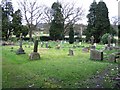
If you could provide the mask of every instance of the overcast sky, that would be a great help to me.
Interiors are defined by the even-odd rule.
[[[58,1],[62,2],[67,3],[67,2],[71,3],[75,3],[76,6],[79,7],[77,6],[81,7],[82,5],[82,7],[85,11],[85,14],[84,19],[79,23],[82,23],[87,24],[87,20],[86,16],[88,13],[89,8],[90,4],[94,1],[92,0],[59,0]],[[111,21],[111,17],[116,16],[118,16],[118,1],[120,1],[120,0],[116,1],[118,0],[103,0],[106,4],[108,8],[109,13],[109,17]],[[51,7],[52,4],[54,4],[52,3],[58,0],[56,0],[38,0],[38,1],[41,5],[45,4],[44,5]],[[18,9],[18,4],[16,3],[20,0],[12,0],[13,6],[15,11],[16,10]],[[99,2],[101,0],[96,0],[96,2]]]

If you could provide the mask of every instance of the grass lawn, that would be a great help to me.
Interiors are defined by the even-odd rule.
[[[82,88],[86,88],[87,85],[83,84],[84,81],[97,73],[102,71],[106,68],[112,64],[114,66],[118,65],[117,64],[108,62],[106,61],[94,61],[89,59],[89,52],[87,53],[82,51],[82,48],[74,48],[75,55],[73,56],[68,56],[69,45],[67,44],[65,44],[66,48],[61,48],[63,49],[58,50],[54,48],[47,49],[45,48],[41,48],[39,45],[38,51],[40,54],[41,58],[40,60],[36,60],[30,61],[29,59],[29,55],[33,50],[33,46],[32,46],[29,48],[25,48],[25,45],[23,45],[24,51],[25,49],[26,54],[20,55],[16,55],[16,53],[15,53],[19,47],[20,46],[14,46],[14,48],[12,52],[9,50],[11,50],[11,46],[2,46],[2,84],[3,88],[27,88],[32,87],[41,88],[39,87],[46,88],[76,88],[80,87]],[[102,45],[101,44],[98,48],[98,49],[102,47]]]

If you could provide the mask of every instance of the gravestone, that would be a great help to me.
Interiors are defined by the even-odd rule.
[[[95,49],[96,48],[93,44],[91,47],[91,49]]]
[[[92,36],[91,39],[91,45],[94,45],[94,36]]]
[[[34,45],[34,49],[32,53],[30,54],[29,59],[32,60],[36,60],[40,59],[40,54],[37,52],[38,48],[38,40],[35,40]]]
[[[81,50],[84,52],[89,52],[90,48],[88,47],[86,47]]]
[[[90,51],[90,59],[95,60],[103,60],[103,52],[101,51],[96,50],[92,49]]]
[[[16,54],[25,54],[25,53],[22,47],[22,35],[21,33],[20,40],[20,46],[19,44],[20,48],[17,50]]]
[[[79,42],[79,46],[80,45],[83,43]]]
[[[48,48],[48,42],[46,42],[46,48]]]
[[[92,36],[91,39],[91,46],[90,47],[91,49],[95,49],[96,47],[94,44],[94,36]]]
[[[112,53],[111,55],[110,53],[108,60],[111,62],[116,62],[116,58],[114,53]]]
[[[56,49],[60,49],[61,47],[61,45],[59,43],[56,47]]]
[[[69,49],[69,54],[67,55],[72,56],[74,55],[74,53],[72,49]]]
[[[44,42],[41,42],[41,47],[45,46],[44,45]]]

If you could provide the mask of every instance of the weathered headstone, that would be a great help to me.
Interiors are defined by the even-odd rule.
[[[46,48],[48,48],[48,42],[46,42]]]
[[[110,34],[108,37],[108,46],[109,48],[111,44],[111,40],[112,38]]]
[[[56,47],[56,49],[60,49],[61,47],[61,45],[59,43]]]
[[[111,55],[110,53],[108,60],[111,62],[116,62],[116,58],[114,53],[112,53]]]
[[[34,49],[32,53],[30,54],[29,59],[32,60],[36,60],[40,59],[40,54],[37,52],[38,48],[38,40],[35,40],[34,47]]]
[[[20,48],[17,50],[16,54],[25,54],[25,53],[22,47],[22,35],[21,33],[20,40],[20,46],[19,44]]]
[[[91,39],[91,45],[94,45],[94,36],[92,36]]]
[[[84,52],[89,52],[90,48],[88,47],[86,47],[81,50]]]
[[[45,46],[44,45],[44,42],[41,42],[41,47]]]
[[[96,48],[93,44],[91,47],[91,49],[95,49]]]
[[[79,46],[80,45],[83,43],[79,42]]]
[[[67,55],[72,56],[74,55],[74,53],[72,49],[69,49],[69,54]]]
[[[92,49],[90,51],[90,59],[95,60],[103,60],[103,51],[100,51]]]
[[[91,44],[90,48],[93,49],[97,48],[96,47],[94,43],[94,36],[92,36],[91,39]]]

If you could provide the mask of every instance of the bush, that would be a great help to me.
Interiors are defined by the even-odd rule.
[[[103,35],[101,39],[101,42],[104,44],[108,44],[108,36],[111,34],[107,33]],[[115,43],[116,41],[116,39],[114,39],[113,35],[112,38],[111,43]]]
[[[48,36],[40,36],[40,41],[48,41],[52,39]]]

